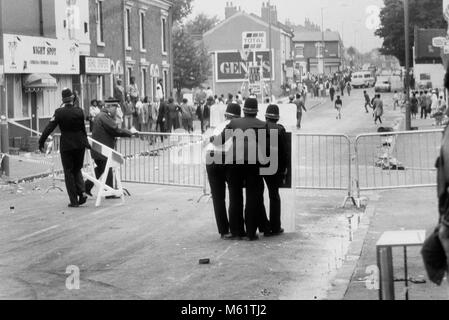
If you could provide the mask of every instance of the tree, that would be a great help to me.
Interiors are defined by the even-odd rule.
[[[172,10],[173,22],[175,23],[179,23],[185,18],[189,15],[191,14],[193,8],[192,5],[193,0],[172,0],[173,4]]]
[[[186,22],[185,25],[186,31],[191,34],[195,34],[202,35],[206,32],[213,28],[219,21],[219,18],[216,16],[210,17],[207,15],[203,13],[201,13],[193,19]]]
[[[211,69],[211,62],[206,49],[201,41],[197,41],[189,34],[184,26],[181,25],[174,27],[173,32],[174,76],[175,85],[179,92],[184,88],[193,88],[202,84],[208,77],[209,70]]]
[[[405,66],[405,46],[404,17],[404,9],[403,0],[384,0],[385,6],[380,13],[381,26],[375,31],[375,35],[383,38],[383,45],[379,52],[384,55],[391,55],[396,57],[400,62],[401,66]],[[446,22],[444,21],[442,0],[409,0],[409,6],[410,10],[409,15],[410,23],[409,27],[410,35],[410,43],[412,48],[414,41],[414,27],[425,28],[446,28]],[[411,47],[410,49],[410,57],[413,53]]]

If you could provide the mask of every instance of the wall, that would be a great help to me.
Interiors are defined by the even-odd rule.
[[[2,33],[12,33],[22,35],[37,36],[41,36],[40,31],[39,14],[38,16],[39,8],[39,2],[36,0],[2,0],[2,13],[3,26]],[[54,38],[56,37],[55,16],[55,0],[42,0],[43,17],[44,25],[44,37]]]
[[[414,73],[416,83],[417,87],[421,82],[424,86],[428,81],[432,82],[432,88],[444,88],[444,82],[445,70],[443,64],[415,64],[413,73]],[[420,79],[420,74],[424,74],[430,74],[430,80],[426,80],[422,81]]]

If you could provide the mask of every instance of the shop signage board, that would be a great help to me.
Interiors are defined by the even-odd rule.
[[[109,58],[91,57],[81,57],[81,73],[90,74],[110,74],[111,72],[111,61]]]
[[[274,75],[272,72],[274,54],[272,54],[272,61],[269,61],[270,55],[268,50],[256,51],[256,55],[255,64],[253,58],[254,52],[249,53],[247,60],[243,60],[239,51],[226,51],[216,52],[216,82],[242,82],[247,80],[251,67],[257,67],[258,70],[262,64],[263,72],[263,81],[269,81],[271,76],[274,81]]]
[[[36,37],[8,34],[4,34],[3,38],[4,56],[4,72],[7,74],[24,74],[39,73],[62,74],[79,74],[80,69],[79,46],[77,42],[72,40],[63,40],[40,37]]]
[[[249,31],[247,32],[243,32],[242,35],[242,46],[243,50],[252,50],[250,51],[266,49],[266,32],[262,31]]]

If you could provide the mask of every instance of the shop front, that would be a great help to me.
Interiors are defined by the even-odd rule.
[[[46,125],[56,109],[61,106],[61,92],[64,87],[72,88],[72,76],[79,73],[79,47],[75,41],[7,34],[3,35],[3,49],[6,99],[8,119],[32,130],[13,125],[10,126],[10,136],[14,142],[22,139],[21,146],[13,145],[15,147],[22,147],[26,138],[35,135],[33,131],[41,132]]]

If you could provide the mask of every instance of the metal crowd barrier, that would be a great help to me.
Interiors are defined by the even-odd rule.
[[[357,190],[357,198],[360,199],[360,193],[363,191],[421,187],[432,187],[436,186],[436,172],[435,163],[440,151],[443,130],[439,130],[396,132],[369,134],[360,135],[356,138],[355,143],[356,166],[355,167],[355,182]]]
[[[203,152],[203,148],[204,144],[202,135],[187,134],[145,133],[141,133],[139,138],[121,138],[117,140],[117,151],[124,156],[125,162],[121,171],[122,181],[126,182],[167,185],[176,186],[202,188],[205,195],[206,189],[207,179],[205,171],[205,158]]]
[[[352,196],[352,169],[351,142],[348,136],[344,135],[320,134],[294,134],[292,144],[292,167],[294,188],[299,189],[336,190],[343,190],[348,193],[344,201],[343,206],[350,200],[355,204],[355,200]]]

